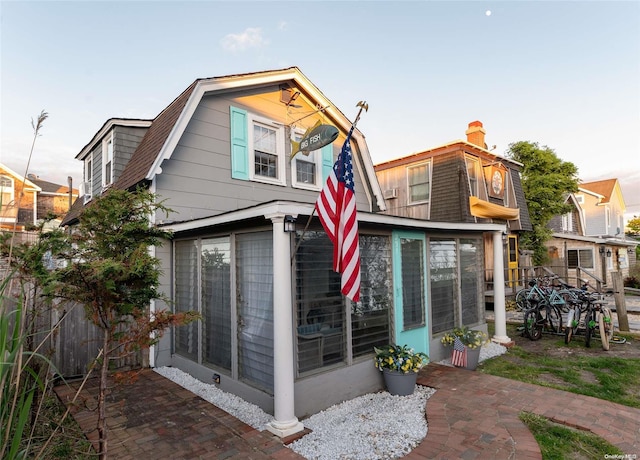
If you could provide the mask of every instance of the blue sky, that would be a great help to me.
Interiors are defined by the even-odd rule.
[[[621,181],[628,215],[640,215],[640,2],[636,1],[321,1],[233,1],[158,2],[146,1],[110,2],[0,1],[0,161],[23,175],[33,136],[31,121],[44,109],[49,113],[28,169],[46,180],[63,183],[70,174],[78,185],[83,170],[75,157],[109,117],[153,118],[195,79],[296,66],[348,117],[355,118],[357,101],[366,100],[370,106],[357,125],[366,136],[374,164],[463,138],[469,121],[479,120],[485,125],[487,144],[501,155],[513,141],[530,141],[551,147],[561,159],[575,163],[584,181],[616,177]]]

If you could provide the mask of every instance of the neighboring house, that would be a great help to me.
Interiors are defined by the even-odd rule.
[[[52,226],[57,226],[61,221],[63,216],[68,213],[72,203],[78,196],[78,190],[65,186],[42,180],[34,174],[30,174],[25,178],[0,163],[0,186],[1,194],[0,229],[23,231],[29,226],[35,225],[51,213],[61,217],[52,221]]]
[[[562,216],[555,216],[548,225],[554,232],[551,240],[546,243],[554,270],[571,280],[576,280],[576,285],[588,281],[593,288],[611,290],[610,272],[621,271],[623,278],[629,275],[629,267],[635,263],[635,251],[636,241],[627,239],[624,234],[624,219],[625,205],[620,185],[617,179],[605,180],[580,184],[578,192],[567,197],[567,202],[573,205],[573,210]]]
[[[386,214],[443,222],[496,223],[507,226],[508,233],[505,237],[504,259],[507,269],[507,282],[514,282],[520,279],[519,270],[518,232],[532,230],[529,214],[520,179],[520,164],[489,151],[485,142],[485,130],[480,120],[469,123],[466,133],[467,141],[455,140],[447,144],[376,165],[375,170],[387,203]],[[486,236],[484,247],[486,267],[493,267],[493,239]],[[484,279],[490,285],[493,281],[493,272],[488,270]]]
[[[617,179],[609,179],[593,182],[581,183],[575,197],[583,210],[585,218],[585,235],[590,236],[619,238],[624,237],[624,214],[626,207],[620,185]]]
[[[143,137],[121,154],[117,134],[127,122],[120,119],[106,123],[77,157],[88,165],[85,181],[93,180],[92,195],[86,194],[65,218],[64,224],[74,225],[83,207],[104,190],[106,183],[95,184],[106,158],[118,165],[122,154],[128,161],[123,169],[113,168],[112,187],[131,190],[143,185],[155,193],[174,214],[151,216],[152,222],[174,232],[172,240],[154,250],[162,265],[161,289],[172,299],[175,311],[198,310],[202,320],[174,329],[150,353],[151,366],[174,366],[256,404],[275,416],[268,429],[282,437],[304,429],[298,419],[350,398],[383,388],[382,377],[373,365],[373,347],[395,342],[409,345],[439,361],[446,353],[439,341],[443,333],[462,323],[486,330],[483,299],[484,241],[488,237],[500,243],[506,225],[487,222],[436,222],[383,214],[386,207],[364,136],[357,128],[352,135],[353,171],[358,219],[362,278],[360,300],[356,304],[340,294],[340,276],[332,271],[333,247],[315,215],[314,205],[352,124],[297,67],[285,69],[196,80],[151,122]],[[319,150],[291,157],[291,140],[298,139],[317,122],[337,127],[338,138]],[[496,339],[507,341],[503,304],[497,306]],[[112,155],[104,155],[105,139],[114,138]],[[501,253],[495,270],[502,274]],[[158,302],[151,309],[168,307]]]

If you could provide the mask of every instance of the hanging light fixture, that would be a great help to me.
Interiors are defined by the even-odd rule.
[[[295,228],[296,220],[293,216],[289,215],[285,215],[284,220],[284,232],[287,233],[291,233],[295,232]]]
[[[606,256],[609,257],[611,257],[612,253],[610,249],[609,248],[606,252]]]

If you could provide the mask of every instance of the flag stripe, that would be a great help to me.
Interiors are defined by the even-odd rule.
[[[456,337],[454,344],[451,361],[452,365],[458,367],[466,367],[467,363],[467,349],[459,338],[460,337]]]
[[[357,302],[360,295],[360,261],[358,235],[357,214],[353,176],[352,156],[350,142],[353,127],[343,145],[339,156],[316,202],[315,207],[319,218],[334,247],[333,267],[336,272],[341,273],[341,292],[350,299]]]

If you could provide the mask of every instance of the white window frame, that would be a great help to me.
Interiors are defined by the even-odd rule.
[[[578,204],[583,205],[584,203],[585,198],[583,194],[576,194],[575,197]]]
[[[316,150],[312,151],[306,156],[300,152],[294,156],[291,162],[291,181],[292,187],[307,190],[319,191],[323,185],[322,168],[323,168],[322,157],[322,152],[320,148]],[[315,179],[314,183],[299,182],[297,178],[297,171],[298,159],[304,162],[313,163],[315,166]],[[292,138],[297,141],[301,140],[305,132],[299,129],[292,130]]]
[[[93,153],[91,153],[84,159],[84,199],[85,203],[89,201],[92,197],[93,193],[93,165],[94,167],[93,158]]]
[[[102,146],[102,183],[103,187],[107,187],[113,183],[114,171],[114,139],[113,132],[111,132],[103,139]],[[107,175],[107,167],[108,162],[111,164],[109,174],[110,177],[106,177]],[[108,146],[111,145],[111,149],[109,152]]]
[[[567,233],[573,232],[573,218],[572,220],[573,212],[569,212],[562,215],[562,231],[565,232],[569,232]]]
[[[2,187],[3,191],[2,190],[2,193],[8,193],[10,194],[10,199],[6,202],[2,201],[2,206],[4,207],[10,205],[15,199],[15,183],[14,179],[7,175],[3,174],[1,176],[0,174],[0,179],[4,179],[9,181],[10,183],[10,191],[6,192],[3,190],[7,187]]]
[[[482,171],[480,159],[477,157],[471,155],[465,154],[465,164],[467,172],[468,179],[468,183],[471,196],[475,196],[481,199],[485,198],[486,194],[487,193],[483,194],[482,191],[484,187],[484,176]],[[472,165],[475,173],[476,186],[475,195],[472,185],[470,171],[470,165]]]
[[[410,205],[426,204],[430,204],[431,193],[432,185],[432,165],[431,160],[409,165],[406,167],[407,199],[407,203]],[[428,198],[425,200],[412,201],[411,196],[410,170],[422,166],[428,166]]]
[[[270,184],[286,186],[286,172],[284,134],[284,125],[280,124],[268,119],[248,113],[248,134],[249,166],[249,178],[253,181],[266,183]],[[261,125],[276,132],[276,150],[275,154],[277,158],[277,162],[276,166],[277,170],[275,178],[255,174],[255,159],[254,136],[254,125]]]

